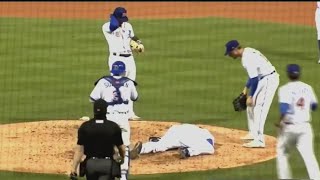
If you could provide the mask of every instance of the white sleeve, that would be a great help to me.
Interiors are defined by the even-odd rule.
[[[284,88],[279,88],[278,92],[279,102],[280,103],[284,103],[291,104],[291,99],[289,93],[287,92],[286,91]]]
[[[138,93],[136,88],[133,82],[131,81],[130,80],[129,87],[130,85],[130,90],[131,92],[130,97],[132,101],[136,101],[138,98]]]
[[[312,87],[310,85],[310,93],[311,103],[318,103],[317,97]]]
[[[90,101],[92,102],[97,100],[101,98],[102,98],[102,91],[104,87],[104,83],[103,80],[100,80],[97,84],[92,91],[90,95]]]
[[[134,33],[132,25],[130,23],[126,24],[128,25],[128,29],[130,38],[134,37]]]
[[[108,23],[106,23],[102,26],[102,30],[105,37],[111,33],[111,31],[109,27],[109,23],[110,25],[109,21]]]

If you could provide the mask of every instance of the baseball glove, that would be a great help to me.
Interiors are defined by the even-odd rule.
[[[137,40],[139,41],[135,41],[131,39],[130,42],[130,46],[133,51],[140,53],[144,52],[144,45],[140,42],[142,41]]]
[[[233,104],[235,112],[236,111],[240,111],[238,112],[246,110],[247,106],[246,103],[247,97],[248,96],[242,93],[240,95],[233,100]]]

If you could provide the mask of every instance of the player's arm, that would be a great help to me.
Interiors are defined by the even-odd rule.
[[[85,142],[84,132],[83,131],[82,126],[80,126],[80,128],[78,130],[78,139],[77,144],[75,148],[75,152],[74,154],[72,168],[71,172],[74,173],[78,172],[77,171],[77,169],[79,165],[84,154],[84,146],[83,146]]]
[[[133,101],[137,101],[138,99],[138,93],[136,88],[132,80],[129,85],[130,85],[131,95],[130,94],[130,99]]]
[[[250,78],[249,77],[244,88],[242,92],[243,94],[247,95],[250,88],[251,84]]]
[[[90,103],[91,101],[92,103],[101,98],[101,90],[102,90],[104,85],[103,83],[103,79],[101,79],[96,85],[90,94],[89,99]]]
[[[138,44],[142,44],[142,42],[139,37],[135,35],[132,25],[130,23],[126,24],[130,27],[128,27],[129,31],[129,35],[132,40],[137,42]]]
[[[278,90],[279,106],[280,116],[279,120],[275,123],[275,127],[276,126],[281,128],[281,122],[290,111],[290,98],[289,93],[286,92],[285,89],[281,88]]]
[[[318,105],[318,101],[314,91],[312,87],[310,85],[311,92],[310,90],[311,98],[311,110],[314,111],[317,109]]]
[[[120,27],[120,24],[116,17],[113,15],[111,15],[110,18],[110,22],[109,26],[110,32],[112,32],[116,30],[116,29]]]
[[[126,148],[124,144],[123,145],[122,134],[120,127],[118,127],[115,134],[113,138],[115,143],[115,145],[118,149],[118,151],[121,157],[122,158],[120,163],[122,164],[124,162],[125,154],[125,150],[126,152],[125,148]]]

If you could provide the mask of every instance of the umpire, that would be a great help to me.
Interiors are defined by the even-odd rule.
[[[125,156],[125,147],[123,144],[120,127],[115,123],[106,119],[107,103],[103,99],[99,99],[94,102],[94,118],[90,120],[83,123],[78,130],[78,138],[77,145],[75,151],[72,168],[70,176],[70,179],[77,180],[77,168],[80,163],[80,176],[84,176],[82,172],[85,172],[86,178],[88,180],[113,180],[117,177],[120,177],[121,172],[120,168],[120,164],[122,164]],[[121,158],[117,161],[113,159],[113,155],[115,150],[114,147],[118,148]],[[84,154],[86,158],[82,163],[81,160]]]

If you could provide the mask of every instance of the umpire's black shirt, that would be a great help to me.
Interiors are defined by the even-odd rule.
[[[111,121],[107,120],[91,119],[91,120],[84,122],[80,127],[78,131],[78,139],[77,144],[79,145],[83,145],[84,147],[84,153],[87,157],[88,158],[93,157],[97,157],[101,158],[106,157],[113,157],[113,153],[114,151],[113,149],[114,145],[119,146],[123,144],[120,127],[115,123]]]

